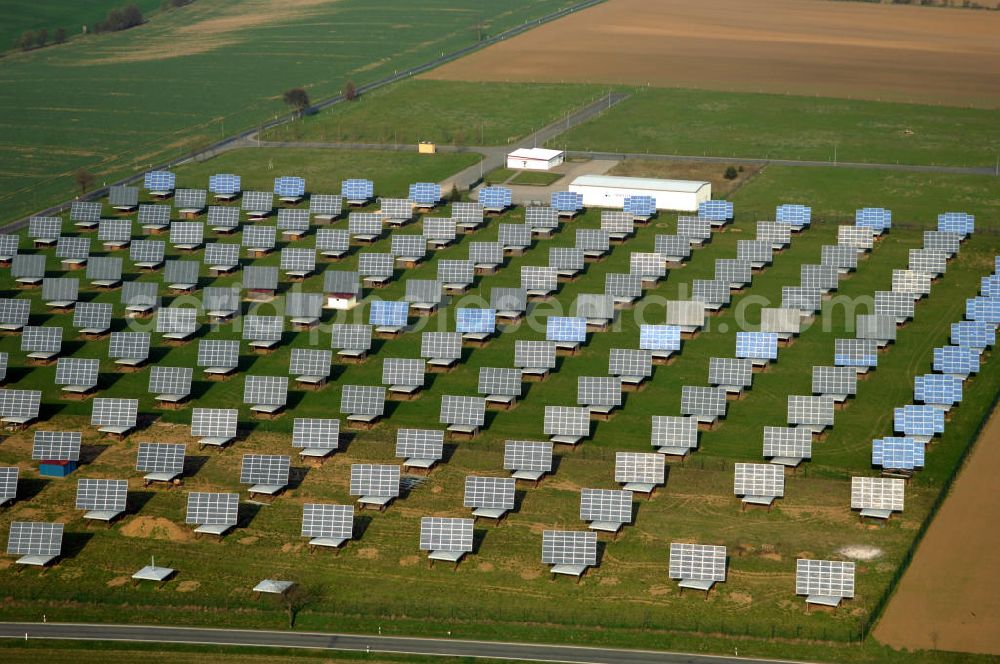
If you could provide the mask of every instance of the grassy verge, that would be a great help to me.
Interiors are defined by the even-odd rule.
[[[538,171],[519,171],[510,182],[510,184],[518,185],[541,186],[548,186],[553,184],[562,178],[564,174],[560,173]]]

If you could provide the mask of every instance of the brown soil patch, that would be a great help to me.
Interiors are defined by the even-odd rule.
[[[112,588],[119,587],[125,585],[130,579],[126,576],[119,576],[110,580],[106,583],[107,587]]]
[[[604,586],[617,586],[620,582],[619,577],[601,577],[599,581],[599,585]]]
[[[995,500],[996,490],[995,470],[1000,464],[1000,408],[992,414],[951,491],[929,528],[874,633],[876,639],[895,648],[942,650],[1000,655],[1000,598],[996,591],[996,572],[1000,562],[1000,501]]]
[[[657,585],[649,588],[649,594],[655,597],[668,595],[671,594],[672,590],[670,586],[662,585]]]
[[[739,592],[732,592],[725,596],[729,602],[738,606],[748,606],[752,604],[753,600],[752,596],[748,594]]]
[[[612,0],[489,47],[423,75],[427,78],[450,80],[600,83],[784,93],[994,107],[1000,104],[1000,39],[1000,12],[957,11],[879,4],[806,0]]]
[[[626,160],[619,163],[608,171],[608,175],[706,181],[711,182],[713,198],[732,194],[760,172],[762,167],[733,164],[737,171],[737,178],[730,180],[725,178],[726,169],[731,165],[721,163],[630,160]]]
[[[368,547],[370,548],[363,548],[358,550],[357,553],[358,558],[369,560],[379,559],[379,552],[377,548]]]
[[[541,570],[534,568],[529,568],[525,569],[522,569],[519,573],[520,578],[527,580],[531,580],[539,578],[541,575]]]
[[[420,560],[419,556],[413,555],[404,557],[399,560],[399,567],[409,567],[418,564]]]
[[[242,545],[251,545],[255,543],[260,539],[256,536],[248,536],[238,540],[238,543]]]
[[[126,537],[132,537],[156,539],[174,541],[189,541],[193,539],[193,535],[190,531],[167,519],[160,517],[148,517],[136,516],[131,519],[120,528],[119,532]]]
[[[200,587],[200,582],[191,580],[183,581],[178,584],[175,591],[184,593],[188,592],[192,592],[196,590]]]
[[[492,572],[495,568],[493,564],[486,562],[482,562],[477,565],[477,570],[484,572]]]

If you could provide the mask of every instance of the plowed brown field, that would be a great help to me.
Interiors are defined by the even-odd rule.
[[[1000,107],[1000,12],[809,0],[611,0],[602,4],[510,39],[430,72],[425,77],[445,80],[583,82],[701,88],[751,92],[768,92],[987,107]]]

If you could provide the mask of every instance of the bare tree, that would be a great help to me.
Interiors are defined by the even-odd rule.
[[[283,95],[283,99],[285,104],[294,108],[299,117],[310,107],[310,100],[307,92],[302,88],[293,88],[286,91]]]
[[[42,48],[47,44],[48,40],[48,29],[42,28],[36,33],[36,37],[35,44],[38,48]]]
[[[353,101],[357,99],[358,93],[355,85],[352,80],[348,80],[345,84],[343,92],[344,98],[348,101]]]
[[[287,614],[289,628],[293,627],[298,613],[306,606],[313,601],[315,594],[312,590],[297,584],[287,590],[282,596],[285,606]]]
[[[54,43],[58,44],[62,44],[66,42],[67,36],[67,32],[65,28],[58,28],[54,34]]]
[[[85,194],[91,187],[95,179],[95,175],[86,169],[80,168],[74,172],[73,177],[74,181],[80,189],[80,195]]]

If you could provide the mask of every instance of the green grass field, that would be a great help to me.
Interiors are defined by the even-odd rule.
[[[146,25],[120,33],[96,36],[59,47],[9,56],[0,61],[0,157],[4,165],[0,172],[0,220],[12,220],[70,197],[76,192],[71,173],[83,167],[98,175],[97,184],[143,170],[164,159],[213,142],[286,112],[281,93],[293,87],[305,86],[313,100],[339,93],[347,79],[361,85],[475,42],[480,22],[487,36],[571,4],[570,0],[510,0],[499,12],[488,4],[438,0],[416,4],[405,0],[344,0],[328,3],[282,3],[271,0],[200,0],[184,9],[164,13]]]
[[[641,89],[600,118],[573,129],[553,141],[555,147],[583,150],[662,153],[684,155],[833,161],[835,154],[839,162],[888,163],[993,167],[1000,152],[999,111],[765,94],[730,93],[701,90]]]
[[[83,25],[90,26],[106,17],[108,11],[134,3],[141,9],[148,21],[152,12],[160,7],[162,0],[88,0],[84,3],[77,0],[49,0],[41,3],[28,0],[3,0],[0,5],[4,20],[0,27],[0,51],[11,48],[14,41],[25,31],[47,29],[50,44],[58,27],[65,29],[69,37],[81,34]]]
[[[548,186],[553,184],[562,178],[564,174],[539,171],[521,171],[515,175],[509,184],[518,185],[541,186]]]
[[[298,122],[266,131],[262,137],[272,140],[390,143],[414,143],[428,141],[451,145],[504,145],[543,127],[605,94],[607,90],[599,86],[508,83],[471,83],[421,80],[406,81],[361,97],[354,103],[336,106]]]
[[[0,463],[22,465],[23,490],[32,496],[0,514],[0,531],[13,519],[67,520],[66,556],[52,570],[0,576],[1,617],[118,621],[281,628],[287,619],[280,603],[251,599],[249,588],[262,577],[294,578],[312,594],[296,625],[308,629],[363,631],[489,638],[722,651],[737,637],[740,653],[879,661],[894,655],[873,643],[853,646],[935,498],[1000,389],[1000,364],[987,361],[907,492],[907,511],[881,528],[864,527],[848,509],[849,476],[870,473],[869,440],[891,432],[891,408],[909,402],[913,374],[929,371],[931,348],[947,342],[948,322],[960,319],[981,275],[991,271],[998,210],[993,178],[769,168],[736,194],[737,222],[646,296],[647,306],[623,312],[614,330],[592,336],[580,356],[564,358],[547,383],[526,385],[524,398],[512,412],[490,414],[478,440],[451,445],[447,462],[383,514],[360,513],[356,540],[339,556],[309,555],[299,534],[302,502],[348,502],[348,467],[358,461],[392,462],[396,427],[435,427],[442,394],[475,395],[478,368],[510,366],[515,339],[542,339],[543,329],[527,323],[466,354],[455,372],[428,377],[428,387],[417,401],[389,404],[387,423],[346,438],[346,448],[321,467],[297,466],[294,486],[270,505],[242,504],[240,527],[221,542],[194,539],[183,521],[186,490],[236,490],[241,455],[251,451],[288,454],[292,417],[335,417],[342,384],[380,384],[381,357],[418,357],[419,333],[383,343],[364,366],[334,366],[334,382],[320,392],[291,392],[291,412],[272,422],[252,422],[242,400],[243,379],[194,385],[200,406],[239,407],[247,438],[224,452],[189,450],[191,465],[183,490],[143,490],[132,467],[138,441],[188,441],[189,410],[158,413],[146,393],[148,372],[117,374],[107,359],[107,341],[83,344],[66,335],[65,354],[102,358],[102,396],[140,397],[140,412],[154,420],[123,443],[107,444],[87,425],[90,403],[62,402],[52,384],[54,367],[24,370],[18,336],[0,338],[0,350],[11,355],[7,387],[44,389],[42,427],[84,430],[87,463],[69,480],[37,479],[30,457],[30,433],[10,435],[0,447]],[[742,511],[732,493],[732,463],[760,460],[761,426],[783,424],[787,394],[808,394],[811,365],[831,363],[834,338],[846,335],[844,307],[828,310],[739,401],[732,402],[724,425],[701,436],[701,448],[685,465],[671,464],[668,483],[651,502],[639,501],[637,521],[616,541],[604,543],[601,563],[579,584],[549,581],[539,558],[541,529],[578,527],[578,492],[583,487],[613,488],[613,454],[620,450],[648,451],[650,415],[678,415],[681,384],[705,385],[709,356],[732,356],[738,311],[753,323],[762,298],[777,303],[782,285],[797,280],[800,263],[818,261],[822,243],[835,243],[837,223],[847,223],[864,203],[888,205],[902,221],[848,280],[838,294],[856,299],[889,287],[891,270],[902,266],[940,210],[963,209],[977,214],[981,233],[970,240],[880,364],[800,473],[788,477],[785,496],[772,512]],[[776,204],[789,200],[812,203],[815,223],[720,316],[641,392],[627,395],[626,406],[611,422],[595,424],[593,437],[575,453],[561,453],[556,472],[537,488],[521,491],[518,510],[500,527],[477,525],[477,550],[454,572],[440,566],[428,570],[416,543],[420,515],[462,516],[462,478],[471,473],[500,475],[504,439],[539,439],[545,404],[574,404],[577,376],[605,374],[609,348],[637,346],[636,314],[662,322],[661,299],[685,298],[692,280],[711,276],[716,258],[734,256],[737,239],[751,237],[755,220],[770,217]],[[808,613],[793,592],[794,560],[802,556],[837,557],[841,546],[876,545],[883,556],[858,568],[858,596],[836,613]],[[729,579],[708,597],[680,593],[666,575],[667,545],[681,539],[729,546]],[[140,510],[110,530],[86,528],[72,506],[77,477],[133,477],[132,506]],[[559,293],[558,302],[567,308],[577,294],[603,291],[605,273],[627,271],[629,251],[651,251],[656,233],[671,232],[673,216],[663,216]],[[575,228],[597,227],[600,214],[594,209],[475,287],[470,295],[488,297],[491,287],[517,285],[520,266],[547,264],[547,247],[573,245]],[[178,169],[178,186],[198,186],[210,172],[232,169],[243,174],[245,188],[273,178],[264,149]],[[289,347],[329,347],[330,318],[315,333],[292,334],[272,356],[244,356],[243,374],[287,375]],[[398,183],[441,178],[445,155],[401,163],[398,154],[369,156],[382,194],[400,191],[381,174],[393,163]],[[496,239],[498,224],[524,219],[519,208],[403,275],[377,297],[399,299],[405,278],[434,278],[438,259],[466,257],[468,242]],[[131,586],[124,581],[151,556],[181,571],[163,590]],[[193,366],[197,343],[166,349],[154,337],[153,361],[162,366]],[[31,292],[35,324],[69,326],[70,317],[46,314],[37,292]],[[342,165],[324,164],[334,182],[364,161],[363,155],[345,155]],[[455,328],[448,308],[425,323],[424,330]],[[84,290],[85,297],[117,303],[118,295]],[[201,337],[236,338],[231,325]],[[354,269],[357,251],[330,269]],[[322,289],[318,275],[302,285],[307,292]],[[365,322],[365,306],[346,318]],[[7,280],[0,284],[8,297],[16,294]],[[388,251],[388,238],[369,250]],[[257,264],[277,264],[276,252]]]

